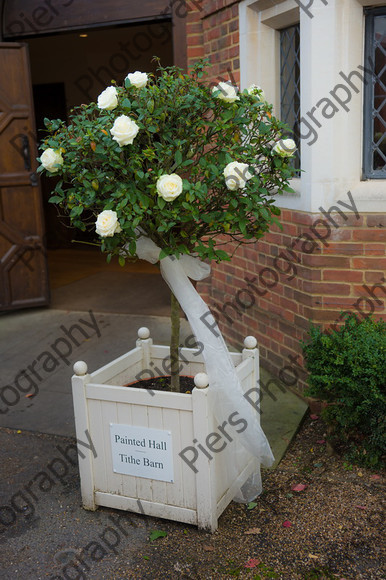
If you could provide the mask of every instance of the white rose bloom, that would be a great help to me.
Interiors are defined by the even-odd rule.
[[[112,237],[115,233],[119,233],[122,231],[117,217],[117,212],[110,210],[104,210],[97,216],[96,225],[96,233],[102,237]]]
[[[291,139],[281,139],[280,141],[276,143],[272,150],[276,153],[280,155],[282,157],[287,157],[293,156],[297,148],[295,142]]]
[[[220,82],[217,86],[212,89],[212,92],[219,91],[219,93],[215,95],[218,98],[231,103],[239,100],[239,96],[237,95],[238,89],[229,82]]]
[[[114,86],[109,86],[99,95],[97,100],[97,104],[100,109],[113,110],[118,105],[117,90]]]
[[[48,171],[52,173],[59,171],[59,166],[63,165],[63,159],[60,151],[56,150],[56,151],[51,148],[47,148],[42,154],[40,158],[42,166]]]
[[[235,162],[230,162],[225,168],[223,172],[224,178],[225,176],[226,185],[229,190],[243,189],[245,186],[247,181],[254,176],[248,171],[249,165],[245,163]]]
[[[110,132],[113,136],[113,140],[117,141],[117,142],[121,147],[125,145],[132,144],[134,139],[138,133],[139,129],[138,125],[130,117],[122,115],[117,117],[112,128]]]
[[[135,86],[137,88],[141,88],[145,87],[148,81],[148,75],[139,71],[135,71],[134,73],[129,73],[126,78],[130,81],[131,85]]]
[[[266,99],[265,94],[263,90],[260,86],[253,84],[247,89],[247,92],[251,95],[255,96],[261,101],[265,101]]]
[[[182,193],[183,185],[182,179],[179,175],[175,174],[165,174],[158,178],[156,187],[157,189],[158,195],[168,202],[172,201],[178,197]]]

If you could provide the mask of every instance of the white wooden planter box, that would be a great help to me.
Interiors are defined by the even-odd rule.
[[[187,523],[212,531],[216,530],[218,518],[233,498],[239,488],[256,469],[256,460],[252,459],[246,464],[241,464],[238,452],[240,441],[223,439],[227,444],[221,452],[211,454],[205,443],[207,435],[218,431],[218,425],[208,407],[208,393],[210,388],[194,388],[191,394],[186,394],[155,391],[153,397],[147,390],[124,386],[137,380],[140,373],[146,378],[144,371],[157,368],[168,375],[169,347],[152,344],[152,338],[138,339],[134,349],[91,374],[87,374],[87,365],[81,361],[74,365],[75,374],[72,378],[73,397],[77,438],[84,441],[87,429],[96,451],[96,458],[90,450],[84,459],[79,458],[79,466],[83,507],[94,511],[99,505]],[[173,481],[169,482],[113,472],[110,424],[128,425],[170,431],[173,451]],[[244,392],[254,387],[257,393],[259,374],[259,357],[257,348],[244,348],[243,353],[231,353]],[[195,349],[181,348],[182,374],[192,376],[205,371],[203,358]],[[200,451],[194,464],[196,473],[178,454],[188,446],[192,446],[201,444],[208,454]],[[237,481],[230,480],[227,466],[237,464]],[[79,450],[84,457],[85,449],[83,445]],[[147,336],[141,328],[140,336]]]

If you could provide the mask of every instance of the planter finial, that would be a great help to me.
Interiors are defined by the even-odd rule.
[[[203,388],[207,388],[209,384],[209,379],[207,374],[205,373],[197,373],[194,378],[194,383],[197,388],[201,389]]]
[[[256,339],[254,336],[247,336],[244,341],[244,344],[245,348],[249,349],[253,349],[256,348],[257,344],[257,340]]]
[[[146,327],[142,327],[138,329],[138,337],[141,339],[148,339],[150,336],[150,330]]]
[[[78,362],[74,363],[73,368],[74,373],[78,376],[83,376],[87,374],[88,368],[86,362],[82,361],[76,361]]]

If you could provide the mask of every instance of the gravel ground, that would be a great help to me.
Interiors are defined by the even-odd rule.
[[[164,530],[168,535],[148,543],[148,548],[137,554],[131,565],[131,569],[112,574],[111,579],[131,578],[152,579],[229,579],[237,577],[255,580],[269,578],[287,579],[386,579],[384,533],[384,475],[355,467],[334,456],[328,456],[325,443],[325,426],[321,419],[315,420],[307,418],[277,470],[263,472],[264,493],[256,500],[256,506],[249,510],[243,505],[232,503],[220,518],[219,529],[212,535],[191,527],[159,520],[152,520],[152,529]],[[300,492],[291,489],[300,484]]]

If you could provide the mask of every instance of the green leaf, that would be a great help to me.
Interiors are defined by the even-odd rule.
[[[147,108],[150,113],[152,113],[154,112],[154,108],[155,104],[153,99],[149,99],[147,102]]]
[[[249,502],[247,505],[247,509],[250,510],[254,509],[258,504],[255,502]]]
[[[167,532],[166,531],[158,530],[152,530],[149,536],[149,540],[152,541],[154,541],[159,538],[167,536]]]
[[[170,254],[166,251],[168,250],[162,249],[159,255],[159,260],[161,260],[169,255]]]
[[[62,198],[58,196],[52,196],[49,200],[50,203],[58,203],[62,202]]]
[[[182,162],[182,154],[180,150],[177,150],[174,157],[176,165],[179,166]]]
[[[122,268],[125,264],[125,259],[124,257],[120,255],[118,259],[119,263],[119,264]]]
[[[233,117],[234,113],[233,110],[230,109],[223,112],[222,117],[222,118],[225,122],[229,120]]]
[[[194,163],[194,160],[192,159],[188,159],[186,160],[181,164],[183,168],[184,167],[188,166]]]
[[[81,215],[83,211],[83,206],[76,206],[72,208],[70,214],[71,217],[77,217]]]
[[[221,250],[216,250],[216,256],[219,260],[224,261],[228,261],[230,260],[230,256],[225,251]]]
[[[136,244],[135,240],[132,240],[129,244],[129,250],[130,254],[135,255],[136,253]]]

